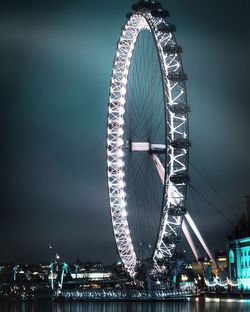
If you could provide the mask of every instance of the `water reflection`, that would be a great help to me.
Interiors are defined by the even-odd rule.
[[[61,307],[59,303],[54,311],[67,312],[164,312],[168,311],[175,312],[187,312],[196,311],[190,309],[190,303],[184,303],[178,302],[180,303],[80,303],[76,305],[74,303],[62,304]]]
[[[250,303],[211,303],[213,302],[207,303],[170,302],[162,303],[131,303],[119,302],[113,303],[109,302],[105,303],[97,302],[55,302],[45,301],[23,302],[14,301],[12,302],[0,302],[0,311],[3,312],[70,312],[226,312],[250,312]]]

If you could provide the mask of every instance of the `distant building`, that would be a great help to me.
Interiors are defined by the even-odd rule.
[[[246,210],[242,217],[229,238],[228,251],[228,260],[229,278],[233,281],[237,281],[238,289],[241,290],[250,290],[250,196],[246,196]]]

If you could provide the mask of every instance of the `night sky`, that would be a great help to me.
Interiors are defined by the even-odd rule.
[[[84,260],[102,260],[107,263],[117,259],[108,204],[105,149],[107,104],[112,64],[121,27],[133,1],[126,0],[84,1],[10,1],[1,8],[0,25],[1,141],[1,206],[0,229],[0,262],[26,262],[47,261],[57,252],[67,261]],[[198,191],[189,192],[188,203],[191,213],[212,249],[225,248],[227,237],[245,209],[245,195],[250,193],[250,121],[249,89],[250,83],[250,4],[249,0],[231,1],[184,1],[170,0],[162,2],[172,15],[168,20],[177,26],[177,41],[183,48],[184,69],[188,76],[187,88],[189,101],[192,111],[190,115],[190,136],[192,143],[190,161],[210,183],[212,188],[190,167],[191,185]],[[220,210],[229,220],[222,217],[215,209]]]

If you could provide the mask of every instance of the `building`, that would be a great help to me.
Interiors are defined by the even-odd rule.
[[[250,196],[246,196],[246,208],[245,212],[229,238],[228,249],[228,263],[229,277],[233,284],[237,286],[239,290],[250,290]]]

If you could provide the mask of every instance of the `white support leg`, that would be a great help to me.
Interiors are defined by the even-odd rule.
[[[165,174],[165,170],[160,160],[156,154],[152,154],[152,157],[157,170],[161,180],[164,186]]]
[[[209,257],[217,269],[218,265],[216,260],[215,259],[213,254],[209,249],[201,235],[197,227],[194,222],[189,213],[186,213],[185,216],[186,219],[193,231],[203,247]],[[198,262],[198,254],[195,246],[189,231],[186,225],[185,220],[183,220],[182,225],[182,230],[193,252],[195,257]],[[165,174],[165,170],[160,160],[156,154],[152,154],[152,157],[159,175],[162,182],[164,185]]]
[[[185,221],[186,220],[183,220],[182,225],[182,230],[191,248],[196,260],[199,262],[199,259],[198,252],[194,244],[193,240],[189,231],[187,227],[187,225]]]
[[[151,144],[148,142],[132,142],[131,145],[131,150],[134,151],[148,152],[151,151],[152,153],[152,158],[156,167],[158,173],[161,180],[164,185],[165,182],[165,169],[160,160],[158,156],[154,152],[155,150],[159,151],[163,150],[167,147],[166,146],[162,144]],[[217,269],[218,265],[215,259],[213,254],[209,249],[201,235],[197,227],[194,222],[189,213],[187,213],[186,215],[185,213],[185,218],[203,247],[209,257]],[[190,246],[195,257],[198,262],[199,256],[198,258],[198,253],[184,219],[183,218],[182,225],[182,230]]]
[[[187,213],[186,212],[185,217],[192,229],[198,239],[206,252],[209,257],[214,265],[218,268],[218,265],[216,260],[215,259],[213,254],[209,249],[201,235],[197,227],[194,222],[189,213]]]

